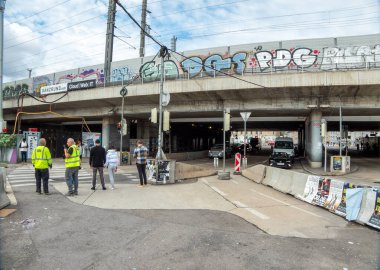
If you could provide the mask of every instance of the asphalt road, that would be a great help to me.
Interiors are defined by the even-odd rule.
[[[29,187],[16,187],[14,191],[18,201],[17,211],[11,215],[0,220],[0,269],[168,269],[379,269],[380,239],[378,231],[370,229],[357,231],[353,229],[353,233],[334,240],[322,240],[272,236],[263,232],[251,224],[234,215],[223,212],[203,210],[114,210],[100,209],[73,203],[51,188],[53,194],[49,196],[38,195]],[[35,221],[24,226],[21,222],[28,218]]]

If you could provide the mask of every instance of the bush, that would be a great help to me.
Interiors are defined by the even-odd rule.
[[[0,134],[0,147],[5,148],[11,148],[16,147],[17,139],[17,135],[13,134],[12,135],[8,134]]]

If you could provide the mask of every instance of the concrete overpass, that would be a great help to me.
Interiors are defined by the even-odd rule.
[[[306,149],[310,162],[315,166],[320,166],[322,158],[320,140],[320,118],[325,118],[330,122],[329,130],[337,130],[338,126],[339,105],[343,107],[344,122],[349,124],[351,130],[380,130],[380,64],[380,47],[372,43],[371,47],[358,46],[353,49],[344,49],[343,54],[339,55],[339,50],[332,54],[330,48],[325,50],[319,68],[313,68],[318,58],[309,51],[295,59],[296,50],[292,49],[291,60],[287,58],[286,50],[280,49],[264,61],[264,57],[269,56],[269,52],[261,50],[255,54],[257,67],[246,68],[239,73],[239,63],[235,58],[242,55],[236,52],[231,58],[209,56],[204,61],[203,65],[212,57],[219,66],[219,71],[207,69],[207,65],[198,70],[198,66],[189,67],[188,59],[181,62],[182,73],[173,77],[171,61],[165,66],[166,80],[164,86],[165,91],[170,93],[170,102],[166,109],[171,112],[171,122],[174,127],[178,123],[217,123],[222,121],[222,112],[224,108],[231,108],[232,124],[239,129],[242,124],[239,113],[243,111],[251,112],[252,116],[248,124],[250,128],[300,130],[305,130],[304,134]],[[120,121],[121,107],[121,81],[115,81],[109,84],[98,84],[97,88],[75,91],[69,91],[67,95],[52,105],[44,104],[30,97],[24,97],[22,111],[39,112],[52,110],[63,115],[80,116],[93,123],[102,124],[103,139],[106,145],[118,135],[114,127],[116,122]],[[128,86],[128,95],[125,100],[125,115],[130,121],[137,122],[136,138],[157,137],[157,129],[149,123],[150,109],[158,107],[159,95],[159,83],[154,65],[141,64],[139,76],[134,76],[133,83]],[[50,114],[22,115],[23,123],[27,125],[45,124],[50,125],[70,124],[77,120]],[[3,102],[5,120],[12,124],[20,104],[17,99],[8,99]],[[47,95],[45,101],[49,102],[57,99],[63,94]],[[281,59],[289,64],[276,67]],[[222,68],[228,58],[231,62],[229,66]],[[291,62],[297,67],[288,68]],[[368,52],[362,48],[374,48]],[[315,56],[313,64],[308,60]],[[379,40],[377,35],[371,39]]]

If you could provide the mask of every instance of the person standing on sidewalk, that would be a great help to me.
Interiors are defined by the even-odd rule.
[[[19,147],[21,155],[22,162],[27,162],[27,153],[28,145],[25,138],[23,138],[19,145]]]
[[[78,195],[78,175],[81,164],[80,157],[80,152],[78,147],[77,147],[73,138],[68,138],[67,141],[67,147],[69,148],[64,147],[65,163],[66,170],[65,173],[65,178],[68,188],[68,193],[65,195],[69,196]]]
[[[117,154],[116,149],[111,145],[108,151],[107,152],[105,165],[108,169],[108,170],[110,181],[112,191],[115,187],[114,184],[114,180],[115,174],[117,170],[117,166],[119,165],[119,158]]]
[[[96,179],[97,171],[99,171],[100,181],[101,179],[102,190],[106,190],[103,172],[103,168],[106,161],[106,152],[104,148],[100,145],[100,141],[98,138],[95,142],[95,147],[92,148],[90,152],[90,157],[89,161],[90,165],[93,169],[93,170],[92,190],[95,190],[96,184]]]
[[[139,175],[140,183],[139,187],[143,187],[143,185],[147,185],[146,168],[147,159],[148,153],[148,149],[143,145],[143,141],[142,140],[138,140],[137,142],[137,146],[134,150],[134,154],[133,155],[135,159],[136,157],[136,164]]]
[[[33,150],[31,158],[33,166],[35,169],[36,187],[36,191],[38,194],[42,194],[41,191],[41,180],[42,178],[43,186],[43,190],[45,195],[49,195],[48,185],[49,175],[49,167],[52,168],[52,162],[51,155],[49,150],[46,146],[46,141],[43,137],[39,141],[39,146],[38,146]]]
[[[77,141],[77,146],[80,152],[80,160],[82,160],[83,151],[83,147],[82,142],[79,138]]]

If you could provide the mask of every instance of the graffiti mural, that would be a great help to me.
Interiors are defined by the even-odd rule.
[[[319,50],[314,50],[307,48],[298,48],[296,49],[292,48],[288,50],[286,49],[280,49],[269,51],[259,51],[254,54],[255,57],[251,59],[253,63],[257,64],[262,72],[263,71],[271,67],[278,69],[289,67],[291,68],[295,66],[299,68],[307,68],[313,66],[316,62],[318,58]]]
[[[33,80],[32,92],[38,94],[40,93],[41,86],[42,87],[49,85],[52,85],[53,83],[53,81],[47,76],[46,75],[42,76],[34,77]]]
[[[159,80],[159,66],[161,65],[155,63],[154,61],[150,61],[145,63],[140,67],[139,73],[141,77],[144,81],[152,81]],[[164,63],[165,78],[168,79],[174,79],[178,78],[179,74],[178,68],[175,62],[171,60],[165,60]]]
[[[369,46],[352,47],[340,48],[335,47],[325,48],[323,51],[323,56],[321,65],[321,69],[325,70],[338,69],[364,68],[371,64],[375,67],[380,67],[380,45],[376,45],[373,49]]]
[[[96,79],[97,84],[103,84],[104,82],[104,74],[103,70],[97,69],[83,69],[81,73],[77,74],[70,74],[64,75],[58,78],[58,79],[55,84],[74,82],[86,80]]]
[[[22,93],[27,93],[29,92],[29,88],[28,84],[24,83],[22,84],[18,84],[15,86],[5,86],[3,92],[3,96],[4,98],[15,97],[19,96]]]
[[[112,69],[111,76],[111,82],[113,82],[125,80],[129,80],[133,79],[136,74],[127,66],[122,66],[124,67],[120,67]]]
[[[191,57],[185,60],[181,63],[183,71],[188,73],[191,78],[197,76],[203,69],[208,76],[213,76],[215,72],[219,71],[228,70],[232,69],[235,73],[240,74],[244,73],[245,67],[245,61],[248,54],[244,52],[240,52],[235,54],[231,57],[227,57],[223,58],[220,54],[209,55],[203,62],[200,57],[196,56]]]

